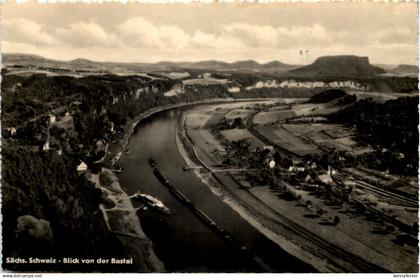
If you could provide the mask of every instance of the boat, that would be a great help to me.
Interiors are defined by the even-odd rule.
[[[155,159],[151,157],[150,157],[148,161],[149,161],[150,166],[153,167],[153,168],[157,166],[157,163]]]
[[[169,215],[171,213],[170,212],[169,208],[164,205],[161,201],[154,197],[153,197],[150,195],[138,192],[137,192],[131,197],[134,199],[141,201],[147,205],[148,206]]]

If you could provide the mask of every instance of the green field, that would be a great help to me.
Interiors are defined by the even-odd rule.
[[[321,152],[318,147],[312,144],[304,142],[303,140],[284,129],[280,127],[262,126],[257,128],[259,132],[263,134],[273,142],[282,148],[287,150],[300,156],[303,156],[307,154],[316,154]]]

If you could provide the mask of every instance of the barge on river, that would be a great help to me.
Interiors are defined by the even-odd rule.
[[[198,207],[193,203],[181,192],[161,173],[157,166],[156,160],[152,158],[149,158],[149,165],[153,168],[153,172],[156,177],[164,186],[168,188],[172,195],[176,198],[182,203],[203,222],[207,225],[219,236],[240,252],[245,256],[253,260],[261,267],[266,271],[272,271],[270,267],[262,261],[259,257],[255,255],[243,244],[234,238],[233,235],[228,232],[221,227],[214,221],[205,213]]]
[[[169,208],[164,205],[163,202],[162,202],[156,198],[155,198],[150,195],[145,194],[138,191],[130,197],[136,200],[138,200],[142,202],[149,207],[150,207],[164,213],[169,215],[171,213],[170,212]]]

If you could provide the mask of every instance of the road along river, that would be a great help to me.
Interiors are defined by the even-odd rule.
[[[146,234],[154,242],[156,254],[163,262],[167,271],[172,272],[261,272],[265,270],[223,240],[208,226],[198,219],[196,215],[171,194],[168,189],[159,182],[153,173],[148,161],[149,157],[154,157],[158,163],[159,169],[171,182],[180,191],[192,202],[218,224],[222,228],[230,233],[275,272],[316,272],[314,268],[285,252],[249,224],[244,219],[210,191],[193,172],[185,171],[181,168],[186,164],[177,148],[174,135],[178,118],[183,111],[190,108],[179,108],[163,111],[141,121],[132,136],[128,147],[131,152],[122,156],[120,162],[125,167],[119,178],[121,185],[126,188],[128,195],[132,194],[139,190],[156,197],[165,203],[171,211],[169,217],[149,210],[139,212],[141,223]]]

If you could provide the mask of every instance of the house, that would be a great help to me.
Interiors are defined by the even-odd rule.
[[[6,128],[6,132],[7,130],[11,136],[12,136],[16,135],[16,131],[17,131],[15,127],[9,127],[11,128]]]
[[[274,160],[271,160],[268,165],[269,165],[269,168],[272,169],[274,168],[276,164]]]
[[[306,164],[308,168],[312,169],[316,169],[317,167],[317,166],[316,162],[308,161],[307,160]]]
[[[305,171],[305,167],[294,166],[290,166],[288,170],[290,172],[301,172]]]
[[[81,162],[77,167],[77,171],[79,172],[83,172],[87,171],[87,164],[82,161],[79,162]]]
[[[113,122],[109,121],[108,123],[108,127],[110,132],[114,132],[114,130],[115,126]]]
[[[43,151],[47,151],[50,150],[49,141],[46,141],[42,148]]]
[[[54,114],[50,114],[49,117],[49,123],[55,123],[56,121],[56,116]]]
[[[330,166],[328,166],[328,169],[327,174],[330,175],[328,176],[335,175],[337,171]]]
[[[333,182],[333,181],[330,174],[326,173],[328,174],[319,175],[318,178],[322,183],[327,184],[332,184]]]
[[[264,147],[263,145],[263,150],[269,150],[271,153],[274,149],[274,147],[270,145],[265,145]]]
[[[240,88],[238,87],[229,87],[228,90],[228,92],[233,93],[239,93],[240,92]]]

